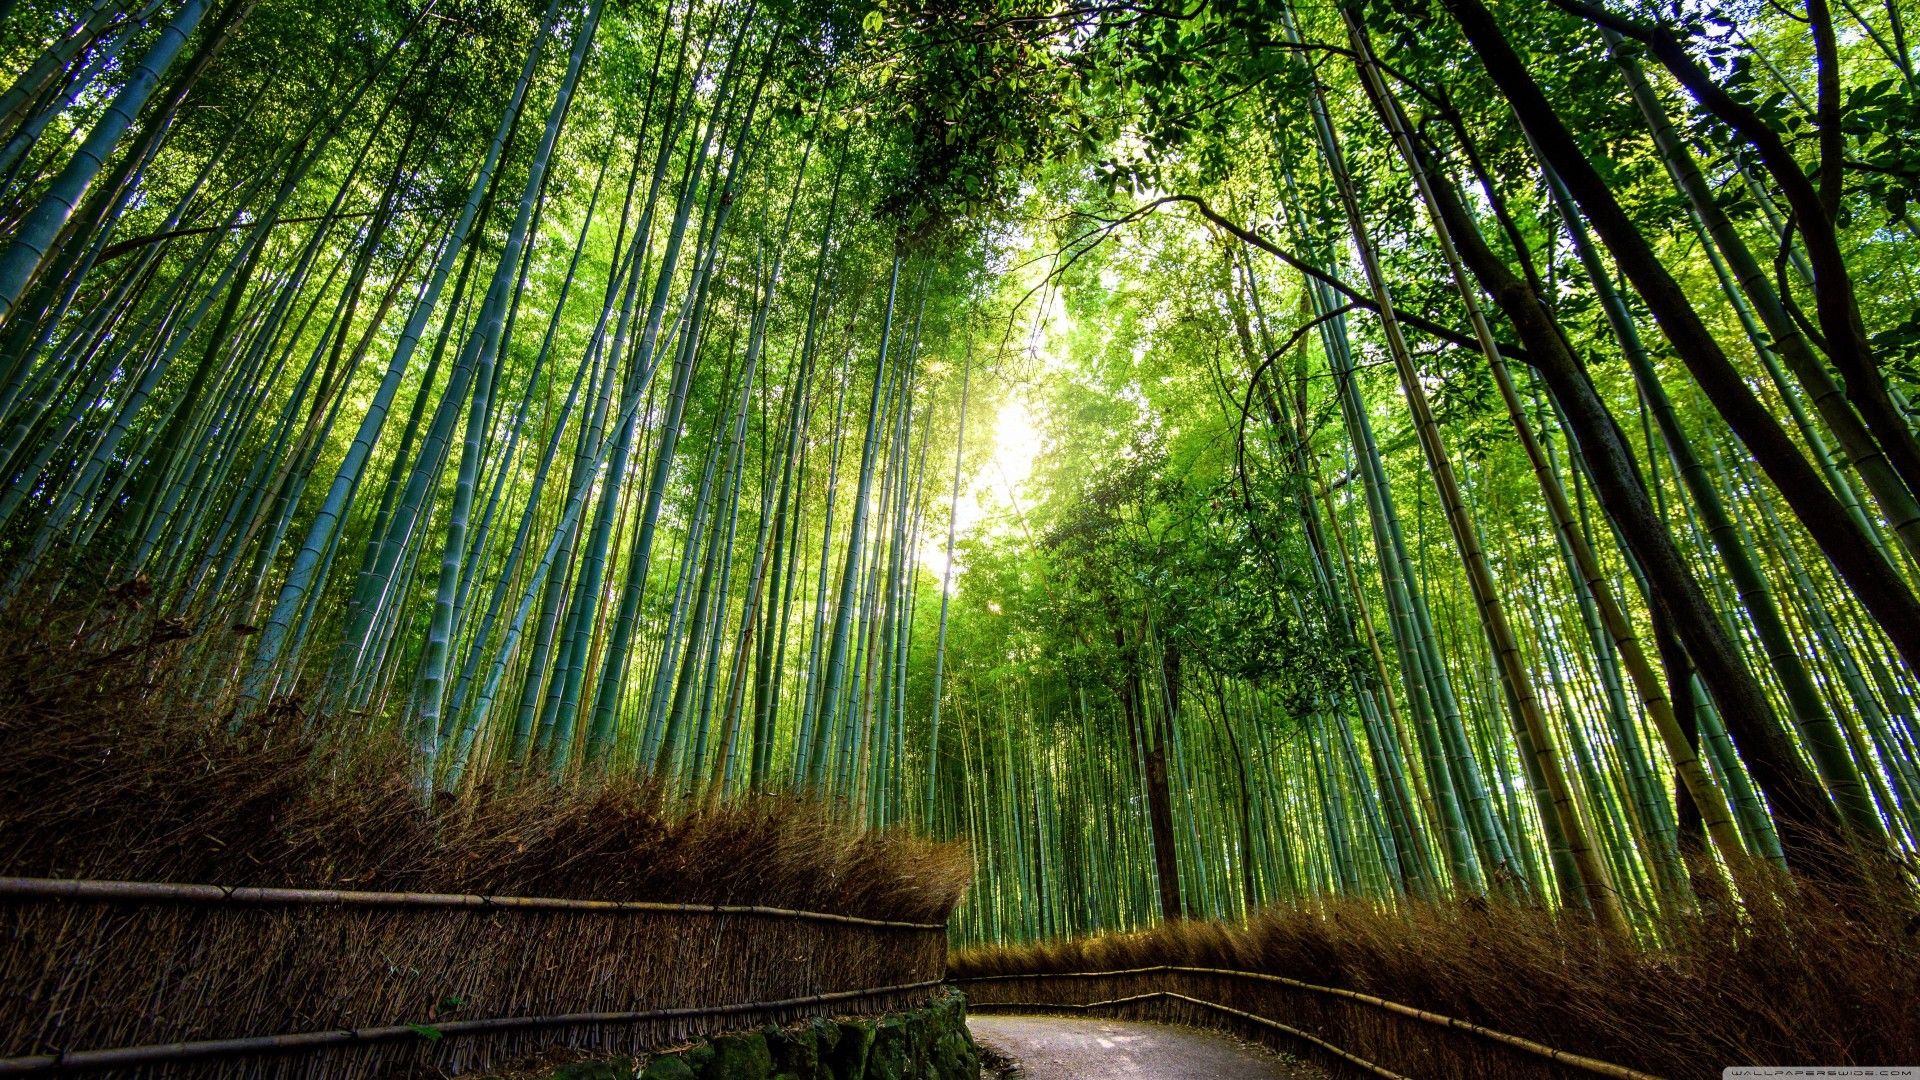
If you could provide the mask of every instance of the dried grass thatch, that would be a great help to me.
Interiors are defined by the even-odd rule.
[[[1159,992],[1179,993],[1283,1021],[1396,1072],[1419,1077],[1461,1078],[1587,1075],[1475,1035],[1406,1018],[1366,1003],[1258,980],[1200,973],[1157,971],[1089,978],[989,978],[1036,973],[1101,972],[1165,965],[1231,969],[1280,975],[1306,983],[1352,990],[1509,1033],[1555,1048],[1669,1078],[1717,1077],[1729,1065],[1910,1064],[1920,1060],[1920,924],[1894,903],[1872,918],[1831,903],[1803,888],[1791,904],[1747,912],[1741,922],[1705,917],[1666,926],[1670,946],[1650,950],[1603,938],[1588,925],[1533,908],[1478,903],[1381,908],[1361,901],[1329,901],[1310,907],[1270,909],[1243,925],[1193,921],[1168,924],[1147,932],[955,953],[949,969],[975,1003],[1020,1002],[1086,1003]],[[1164,998],[1118,1007],[1115,1013],[1261,1032],[1212,1010]]]
[[[825,806],[777,796],[717,803],[670,814],[644,785],[611,780],[576,788],[504,781],[429,808],[422,805],[400,746],[375,738],[328,741],[316,725],[284,710],[235,734],[168,684],[172,636],[163,622],[109,649],[83,633],[0,645],[0,875],[759,905],[942,924],[966,885],[965,851],[898,831],[864,832]],[[939,979],[945,956],[944,931],[842,925],[768,916],[648,912],[490,911],[0,899],[0,1055],[487,1017],[653,1009],[778,1000]],[[561,1042],[623,1053],[702,1030],[697,1017],[441,1040],[426,1038],[318,1057],[259,1059],[246,1072],[337,1076],[480,1067]],[[792,1007],[719,1024],[786,1020],[810,1010]],[[864,1003],[883,1009],[919,999],[919,991]]]

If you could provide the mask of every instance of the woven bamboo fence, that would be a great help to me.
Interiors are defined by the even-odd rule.
[[[1164,965],[1112,971],[992,975],[958,979],[973,1011],[1067,1011],[1226,1029],[1318,1060],[1346,1074],[1401,1080],[1530,1080],[1565,1077],[1660,1080],[1653,1075],[1596,1058],[1568,1053],[1527,1039],[1368,994],[1261,973],[1214,968]]]
[[[450,1074],[497,1067],[563,1046],[599,1054],[627,1054],[705,1034],[829,1014],[891,1012],[923,1004],[945,973],[945,926],[760,907],[507,897],[0,878],[0,1076],[105,1069],[129,1076],[371,1077]]]

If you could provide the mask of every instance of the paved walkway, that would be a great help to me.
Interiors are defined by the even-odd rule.
[[[1024,1080],[1310,1080],[1324,1080],[1326,1074],[1319,1069],[1237,1041],[1222,1034],[1174,1025],[1072,1017],[991,1014],[969,1016],[968,1024],[976,1041],[1019,1065],[1014,1075]]]

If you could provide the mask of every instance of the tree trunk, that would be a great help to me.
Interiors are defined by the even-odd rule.
[[[1121,653],[1124,672],[1118,690],[1123,716],[1129,731],[1139,744],[1154,852],[1154,864],[1162,918],[1170,921],[1183,917],[1174,825],[1168,776],[1166,725],[1157,722],[1150,729],[1143,716],[1144,703],[1136,649],[1129,644],[1124,629],[1116,623],[1114,629],[1115,642]]]

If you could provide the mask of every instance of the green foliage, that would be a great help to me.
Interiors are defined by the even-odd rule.
[[[684,804],[782,785],[841,800],[860,820],[976,835],[984,886],[963,933],[1005,936],[1127,924],[1156,909],[1148,803],[1179,822],[1176,863],[1197,911],[1331,889],[1382,896],[1478,889],[1483,861],[1515,896],[1580,904],[1536,766],[1557,754],[1629,905],[1688,903],[1672,774],[1687,733],[1655,745],[1648,700],[1676,692],[1754,852],[1773,851],[1752,740],[1727,735],[1684,671],[1627,671],[1623,643],[1656,641],[1645,549],[1623,531],[1620,487],[1642,491],[1707,624],[1729,628],[1727,671],[1826,730],[1823,782],[1862,793],[1898,851],[1920,844],[1912,673],[1779,485],[1726,420],[1772,417],[1862,551],[1908,582],[1920,535],[1899,453],[1905,401],[1867,431],[1878,382],[1920,389],[1920,281],[1914,270],[1920,114],[1900,6],[1840,6],[1831,64],[1798,14],[1758,3],[1663,5],[1658,15],[1727,100],[1681,90],[1658,50],[1608,37],[1561,5],[1493,0],[1492,17],[1631,230],[1564,196],[1449,0],[1210,0],[1167,8],[1105,0],[766,0],[758,4],[498,0],[258,0],[229,31],[197,30],[77,197],[55,187],[180,4],[61,49],[80,5],[16,0],[3,21],[0,234],[23,296],[0,340],[0,598],[24,605],[106,579],[193,642],[182,663],[241,729],[296,711],[345,740],[404,736],[421,750],[422,793],[494,783],[534,766],[563,779],[646,772]],[[1674,298],[1633,284],[1623,232],[1634,230],[1759,405],[1742,411],[1690,376],[1701,351],[1673,345]],[[1782,177],[1797,170],[1837,195],[1831,227],[1849,283],[1819,261]],[[1507,272],[1458,271],[1409,164],[1463,208],[1449,235]],[[1511,402],[1477,341],[1477,314],[1514,374]],[[1554,745],[1522,749],[1523,689]],[[1562,342],[1580,370],[1551,381],[1541,341]],[[1523,293],[1551,339],[1504,318]],[[1844,360],[1854,313],[1871,352],[1859,368]],[[1788,162],[1756,152],[1753,123],[1780,137]]]
[[[1034,0],[910,0],[872,8],[863,20],[871,46],[882,59],[869,74],[870,114],[878,139],[878,213],[893,222],[905,243],[956,247],[961,236],[1004,212],[1024,169],[1048,158],[1059,145],[1059,109],[1068,74],[1051,31],[1049,7]]]

